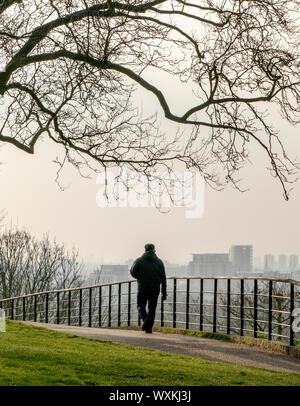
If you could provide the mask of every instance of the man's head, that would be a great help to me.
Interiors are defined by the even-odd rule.
[[[155,252],[155,248],[154,244],[150,243],[149,243],[145,245],[145,251],[148,252]]]

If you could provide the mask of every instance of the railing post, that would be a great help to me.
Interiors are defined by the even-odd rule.
[[[57,292],[57,324],[61,323],[60,322],[60,302],[59,300],[60,292]]]
[[[34,299],[34,322],[38,321],[37,320],[37,297],[35,294]]]
[[[271,280],[269,282],[269,298],[268,305],[269,303],[268,314],[268,340],[272,340],[272,302],[273,284]]]
[[[200,331],[203,331],[203,287],[204,281],[202,278],[200,281],[200,327],[199,325]]]
[[[49,293],[46,293],[45,302],[45,323],[48,323],[48,314],[49,298]]]
[[[14,299],[12,299],[11,302],[11,320],[14,320]]]
[[[190,279],[187,279],[186,282],[186,329],[189,329],[189,308],[190,292]]]
[[[216,279],[214,279],[214,291],[213,308],[213,332],[216,333],[217,327],[217,288],[218,280]]]
[[[101,327],[102,325],[102,321],[101,323],[102,319],[102,288],[100,285],[99,290],[99,300],[98,317],[98,326]]]
[[[128,282],[128,321],[127,323],[129,327],[131,323],[131,282]]]
[[[257,338],[257,312],[258,302],[257,298],[258,292],[258,282],[256,278],[254,281],[254,316],[253,315],[254,321],[254,329],[253,334],[254,338]]]
[[[71,290],[69,290],[68,295],[68,325],[71,325]]]
[[[27,298],[23,297],[23,318],[22,316],[24,322],[26,319],[26,299]]]
[[[164,327],[164,301],[162,299],[163,296],[161,294],[161,327]]]
[[[177,293],[177,280],[178,279],[174,278],[173,285],[173,328],[176,328],[176,309]]]
[[[111,327],[111,301],[112,289],[112,285],[109,285],[109,300],[108,315],[108,327]]]
[[[241,288],[240,297],[240,336],[243,336],[244,334],[244,279],[241,279],[241,285],[240,290]]]
[[[231,331],[231,322],[230,318],[231,314],[231,281],[229,278],[227,281],[227,334],[229,335]]]
[[[256,338],[257,338],[257,283],[258,283],[257,279],[254,279],[253,299],[253,337]]]
[[[118,327],[122,326],[121,325],[121,283],[119,283],[118,288]]]
[[[92,288],[89,288],[89,327],[93,326],[92,325]]]
[[[293,319],[292,315],[294,310],[294,285],[292,282],[290,285],[290,346],[294,346],[294,333],[292,323],[293,325]]]
[[[79,318],[78,316],[79,320],[79,326],[83,325],[82,324],[82,289],[80,289],[79,292]]]

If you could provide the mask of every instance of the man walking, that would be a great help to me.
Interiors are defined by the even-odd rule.
[[[130,272],[133,277],[137,279],[138,286],[137,303],[138,312],[143,322],[142,329],[147,333],[152,333],[152,329],[154,322],[158,298],[160,291],[160,283],[162,286],[162,299],[166,300],[167,296],[166,291],[166,277],[164,265],[161,259],[156,256],[154,244],[145,244],[145,253],[134,262],[131,268]],[[145,309],[148,302],[148,313]]]

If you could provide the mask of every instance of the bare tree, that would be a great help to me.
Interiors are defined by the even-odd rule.
[[[280,181],[286,199],[288,200],[289,184],[295,180],[298,167],[297,162],[288,156],[273,117],[279,114],[292,125],[299,124],[300,100],[300,80],[297,19],[299,15],[299,3],[291,0],[202,0],[195,2],[180,0],[60,0],[1,0],[0,5],[0,47],[6,65],[0,75],[0,94],[2,106],[0,130],[0,140],[32,154],[38,141],[44,136],[63,147],[63,156],[58,161],[60,171],[66,162],[72,163],[85,177],[85,169],[104,170],[125,165],[132,170],[153,179],[153,169],[165,168],[171,172],[174,161],[179,161],[187,168],[201,172],[209,184],[219,189],[229,182],[239,188],[237,172],[249,158],[249,143],[256,143],[265,153],[269,161],[271,173]],[[197,101],[180,114],[154,79],[162,71],[190,86]],[[157,101],[157,108],[149,118],[141,112],[136,91],[139,87],[150,92]],[[178,131],[167,135],[161,132],[156,110],[178,126]]]
[[[55,241],[51,242],[47,235],[40,240],[36,239],[26,230],[17,230],[11,229],[4,232],[0,235],[0,296],[3,298],[56,289],[60,289],[80,286],[82,282],[82,265],[78,260],[78,254],[73,250],[71,253],[67,251],[64,245],[59,244]]]

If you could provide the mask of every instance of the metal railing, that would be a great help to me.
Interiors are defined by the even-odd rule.
[[[300,333],[295,329],[294,310],[300,307],[300,282],[272,278],[193,276],[189,277],[175,277],[167,278],[167,289],[168,297],[166,301],[159,300],[156,313],[155,326],[190,329],[216,333],[246,335],[274,340],[286,341],[291,345],[300,344]],[[136,280],[130,280],[91,286],[35,293],[12,298],[0,299],[0,308],[4,309],[7,317],[13,320],[19,320],[93,327],[107,327],[140,326],[141,322],[137,312],[136,302],[137,286]],[[300,328],[300,319],[298,323]]]

